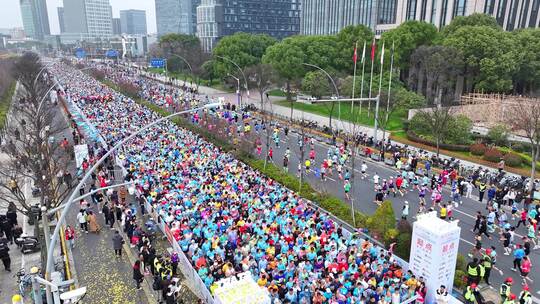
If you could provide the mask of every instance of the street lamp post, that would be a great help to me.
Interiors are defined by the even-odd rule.
[[[340,96],[339,91],[335,82],[328,72],[326,71],[322,68],[313,64],[305,63],[302,64],[308,66],[309,66],[317,69],[321,71],[330,79],[336,93],[336,99],[338,103],[338,117],[339,121],[341,119],[340,114],[341,114],[340,107],[340,102],[339,100]],[[330,113],[329,124],[329,126],[333,134],[332,123],[331,125],[332,119],[332,113]]]
[[[244,80],[244,84],[246,91],[247,97],[249,100],[249,95],[250,95],[248,86],[247,79],[243,71],[238,64],[229,58],[223,56],[217,55],[213,55],[216,57],[222,59],[231,63],[240,71]]]
[[[94,171],[115,151],[126,143],[144,131],[163,122],[173,117],[184,114],[198,111],[202,109],[207,109],[219,107],[222,103],[211,103],[203,106],[180,112],[174,113],[150,123],[136,131],[118,143],[110,149],[90,168],[79,182],[68,199],[65,207],[60,215],[49,243],[50,248],[54,248],[58,240],[61,224],[65,219],[68,212],[75,199],[77,194],[82,186],[90,177],[93,171]],[[46,276],[48,277],[53,269],[53,250],[49,250],[47,253]]]
[[[237,96],[238,108],[241,109],[241,103],[240,86],[240,82],[239,78],[236,77],[230,74],[227,75],[238,81],[237,82],[237,92],[236,90]]]
[[[57,79],[50,87],[42,97],[38,106],[38,108],[36,114],[37,115],[39,115],[42,105],[46,98],[53,88],[60,84],[59,81],[59,79]],[[92,67],[88,67],[84,68],[77,71],[82,71],[94,68]],[[66,76],[59,78],[62,79],[69,76],[68,75],[64,75]]]
[[[191,72],[192,78],[194,74],[191,64],[185,59],[185,58],[179,55],[175,54],[171,54],[171,56],[174,56],[184,61],[187,65]],[[194,81],[190,81],[191,85],[193,82]]]

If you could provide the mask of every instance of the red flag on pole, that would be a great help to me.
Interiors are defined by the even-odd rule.
[[[356,63],[357,61],[357,46],[355,45],[353,57],[353,62]]]
[[[374,37],[371,47],[371,61],[374,61],[375,56],[376,44],[375,39]]]

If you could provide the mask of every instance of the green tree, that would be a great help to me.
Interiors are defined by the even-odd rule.
[[[318,71],[311,71],[307,73],[304,77],[302,81],[302,92],[307,93],[316,98],[319,99],[323,96],[331,95],[331,90],[328,78],[322,71],[316,70]]]
[[[456,49],[452,47],[436,45],[437,46],[421,46],[415,50],[411,57],[411,61],[409,77],[409,87],[419,93],[423,94],[430,103],[437,104],[449,103],[455,101],[455,86],[458,76],[462,75],[464,62],[462,54]]]
[[[413,128],[414,131],[418,131],[419,125],[420,125],[427,130],[433,139],[436,145],[436,152],[438,157],[440,153],[440,144],[446,140],[446,136],[448,135],[447,131],[449,128],[452,118],[452,112],[451,107],[442,107],[437,107],[424,110],[420,110],[415,116],[409,125]],[[418,121],[422,123],[417,124],[413,123],[414,121]]]
[[[502,30],[497,21],[494,17],[486,14],[479,13],[475,13],[468,16],[458,16],[453,19],[450,24],[444,27],[441,32],[442,36],[445,37],[453,33],[458,29],[465,26],[485,26],[493,28],[498,30]]]
[[[416,48],[422,45],[431,45],[436,39],[438,35],[437,28],[433,25],[429,23],[416,21],[408,21],[403,23],[396,28],[382,34],[382,38],[388,46],[395,42],[395,65],[405,72],[404,75],[401,75],[401,79],[405,79],[409,65],[410,57]]]
[[[293,104],[291,96],[291,84],[295,81],[301,78],[305,71],[303,63],[305,62],[305,54],[299,46],[294,44],[294,38],[290,37],[285,39],[279,43],[271,46],[267,49],[265,54],[262,59],[262,62],[269,64],[276,70],[278,74],[284,81],[286,85],[287,98],[291,103],[291,118],[292,120]]]
[[[396,228],[396,222],[395,213],[392,204],[392,202],[387,200],[382,203],[377,209],[374,214],[369,217],[366,224],[372,235],[373,235],[383,241],[389,233]]]
[[[514,47],[520,51],[514,54],[517,60],[517,68],[514,74],[514,92],[525,95],[533,95],[535,91],[540,88],[540,28],[530,28],[514,31],[513,33],[515,42]]]
[[[223,37],[217,44],[212,53],[216,60],[215,67],[217,74],[223,77],[230,73],[231,74],[235,74],[238,72],[236,67],[228,61],[219,58],[218,56],[225,57],[238,64],[241,69],[258,64],[268,48],[276,43],[275,39],[265,34],[251,34],[239,32],[232,35]]]
[[[200,40],[196,36],[192,35],[179,34],[175,33],[172,33],[161,36],[158,42],[159,50],[152,50],[156,53],[160,53],[167,58],[167,68],[172,71],[181,69],[189,72],[188,65],[181,59],[177,57],[180,56],[186,59],[192,67],[200,66],[204,60],[204,56],[201,50]]]
[[[209,86],[212,86],[213,81],[216,77],[216,75],[214,67],[214,62],[213,60],[209,60],[205,62],[204,62],[201,67],[201,77],[204,79],[208,80],[209,84]]]
[[[458,116],[453,116],[450,120],[444,136],[445,140],[444,143],[457,144],[469,144],[471,140],[471,136],[472,122],[469,118],[463,115],[456,115]]]
[[[374,35],[370,28],[363,25],[358,25],[352,26],[352,25],[344,28],[336,35],[337,43],[337,57],[335,60],[335,67],[337,70],[346,72],[352,75],[354,68],[353,56],[355,44],[357,44],[357,57],[358,55],[357,63],[359,66],[361,59],[364,41],[366,44],[366,55],[369,59],[369,47]]]
[[[463,26],[443,39],[443,45],[454,47],[463,54],[465,65],[466,89],[467,92],[483,90],[489,92],[507,92],[512,90],[512,76],[516,72],[517,63],[512,34],[501,30],[486,26]]]
[[[493,143],[498,146],[504,146],[508,144],[509,131],[506,125],[498,124],[489,129],[488,133],[487,134],[488,139]]]

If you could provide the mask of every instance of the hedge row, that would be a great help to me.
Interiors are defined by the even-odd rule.
[[[521,167],[522,163],[527,162],[521,155],[511,152],[506,152],[502,151],[497,148],[493,147],[494,148],[488,148],[485,144],[481,143],[477,143],[470,146],[470,153],[476,156],[481,156],[484,160],[496,163],[503,159],[504,159],[506,165],[513,167]]]
[[[414,142],[415,142],[433,147],[436,147],[436,143],[433,142],[429,140],[421,138],[417,134],[410,130],[408,130],[406,134],[408,139]],[[452,151],[469,152],[471,148],[467,145],[462,145],[448,144],[442,143],[438,146],[442,149]]]

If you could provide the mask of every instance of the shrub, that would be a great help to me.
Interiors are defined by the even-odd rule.
[[[398,230],[399,234],[396,239],[395,254],[400,257],[406,261],[408,261],[410,257],[410,252],[412,237],[412,227],[410,223],[406,220],[400,220],[397,225],[396,229]]]
[[[101,70],[97,69],[92,69],[91,72],[92,77],[93,77],[99,81],[103,80],[105,77],[105,72]]]
[[[457,270],[455,271],[454,280],[454,287],[461,290],[466,286],[466,275],[465,271],[461,270]]]
[[[503,156],[503,153],[499,150],[496,148],[492,148],[487,150],[486,151],[484,154],[483,159],[492,162],[499,162]]]
[[[478,143],[479,144],[474,144],[470,146],[470,150],[471,154],[479,156],[484,155],[485,151],[486,153],[487,148],[484,144]]]
[[[458,270],[465,271],[466,269],[467,262],[465,257],[461,254],[458,254],[457,256],[456,265],[455,269]]]
[[[391,201],[384,201],[377,209],[374,214],[369,217],[367,221],[367,228],[371,231],[373,236],[379,240],[386,242],[390,240],[385,239],[389,230],[394,229],[396,225],[395,214]]]
[[[522,164],[522,159],[520,155],[513,153],[507,153],[504,157],[505,164],[511,167],[520,167]]]
[[[506,146],[508,142],[508,135],[509,135],[507,126],[502,125],[497,125],[495,126],[489,130],[487,136],[490,141],[491,142],[498,146]]]
[[[119,81],[117,85],[118,89],[125,95],[132,98],[138,98],[138,94],[139,90],[137,86],[129,82],[125,81]]]

